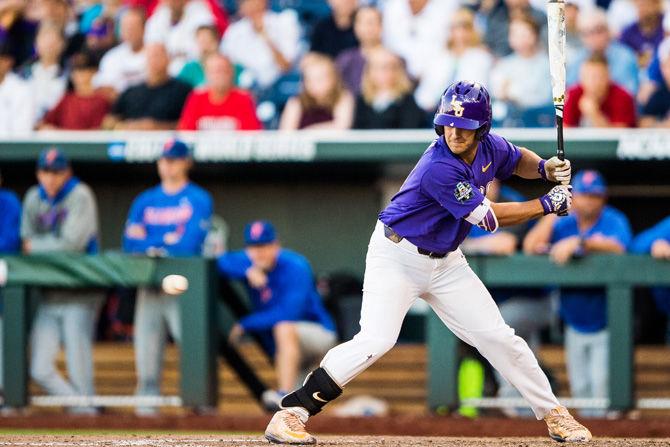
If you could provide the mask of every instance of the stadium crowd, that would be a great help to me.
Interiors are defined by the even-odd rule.
[[[456,79],[472,79],[489,86],[494,98],[494,117],[497,125],[531,127],[553,125],[543,0],[312,0],[1,0],[0,5],[0,101],[7,106],[0,110],[0,135],[12,137],[38,129],[234,130],[277,129],[371,129],[428,127],[443,88]],[[670,126],[670,15],[664,0],[568,0],[566,8],[568,80],[565,122],[568,126],[615,127]]]

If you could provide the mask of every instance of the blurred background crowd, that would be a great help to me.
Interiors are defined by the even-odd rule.
[[[0,128],[0,135],[17,136],[38,129],[94,130],[105,129],[253,130],[258,129],[370,129],[431,127],[430,120],[444,87],[457,79],[474,79],[488,86],[493,96],[495,125],[526,127],[553,126],[553,116],[546,39],[545,1],[539,0],[4,0],[0,1]],[[566,9],[568,87],[565,121],[568,126],[617,127],[670,126],[670,13],[664,0],[568,0]]]

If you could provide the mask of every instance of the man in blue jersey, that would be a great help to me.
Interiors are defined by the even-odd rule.
[[[16,194],[12,191],[4,188],[0,188],[0,210],[3,210],[0,214],[0,254],[9,254],[19,252],[21,247],[20,232],[20,227],[21,207],[20,202]],[[2,175],[0,172],[0,187],[2,184]]]
[[[231,330],[229,340],[235,345],[244,333],[257,333],[266,347],[274,355],[278,386],[278,390],[267,393],[262,397],[266,407],[278,409],[281,400],[288,392],[301,383],[305,376],[337,341],[334,322],[323,305],[315,284],[313,272],[306,258],[298,253],[281,247],[272,224],[266,221],[255,221],[246,225],[244,233],[246,249],[227,253],[218,258],[218,266],[221,273],[231,279],[244,281],[253,305],[253,312],[241,319]]]
[[[657,224],[641,233],[635,237],[631,245],[631,251],[635,253],[640,253],[651,254],[652,257],[659,260],[670,260],[670,217],[667,217]],[[670,288],[666,287],[657,287],[652,289],[652,293],[658,309],[670,316]],[[670,325],[669,323],[667,334],[667,342],[670,343]]]
[[[177,140],[169,140],[164,146],[157,166],[161,183],[139,195],[132,204],[127,220],[123,240],[124,252],[154,256],[201,256],[205,238],[209,229],[212,212],[212,200],[210,194],[189,180],[189,171],[193,164],[186,144]],[[157,288],[139,288],[135,313],[134,341],[138,381],[137,394],[141,396],[155,396],[159,394],[160,387],[164,345],[166,340],[166,326],[173,338],[179,343],[181,336],[179,305],[176,297],[165,294]],[[152,415],[156,413],[155,407],[139,407],[137,415]]]
[[[580,424],[560,405],[529,347],[504,321],[490,294],[468,265],[459,247],[474,224],[489,232],[543,216],[568,210],[571,204],[570,164],[555,157],[545,161],[528,149],[517,147],[498,135],[489,133],[491,121],[490,95],[480,83],[461,80],[449,86],[442,96],[434,121],[437,137],[424,153],[392,201],[380,214],[368,248],[360,323],[361,331],[353,339],[330,350],[317,369],[310,374],[302,387],[282,399],[283,410],[276,413],[266,429],[265,437],[272,442],[293,444],[316,443],[315,438],[305,431],[305,424],[309,416],[319,413],[324,405],[341,395],[343,387],[393,347],[408,309],[419,298],[423,298],[457,336],[477,349],[529,402],[537,418],[546,421],[551,438],[561,441],[585,441],[591,438],[590,432]],[[516,203],[495,203],[485,198],[487,186],[495,177],[503,180],[514,174],[527,179],[543,179],[561,183],[539,199]]]
[[[21,204],[17,196],[13,191],[4,188],[0,188],[0,254],[11,254],[18,253],[21,247],[20,232]],[[0,391],[4,388],[2,380],[2,321],[2,314],[0,309]],[[0,288],[5,284],[7,267],[4,261],[0,260]],[[0,186],[2,185],[2,175],[0,172]],[[0,301],[2,298],[2,293],[0,289]]]
[[[43,288],[41,292],[41,299],[33,320],[30,343],[30,375],[48,394],[62,396],[94,396],[92,348],[96,318],[105,295],[98,289]],[[38,185],[31,187],[24,197],[21,224],[22,249],[25,254],[68,252],[94,254],[98,252],[98,216],[96,200],[91,188],[74,176],[68,159],[60,149],[52,147],[41,152],[37,164]],[[56,367],[56,358],[62,345],[65,353],[68,374],[65,378]],[[96,414],[97,410],[92,407],[72,407],[69,411],[80,414]]]
[[[573,213],[563,218],[545,217],[528,234],[524,245],[531,254],[544,254],[548,252],[553,261],[560,265],[567,263],[573,258],[583,256],[589,253],[624,253],[633,238],[630,225],[624,213],[606,204],[607,190],[605,180],[598,171],[586,170],[576,175],[573,182]],[[566,324],[565,341],[568,375],[572,396],[582,398],[607,398],[609,389],[608,376],[609,336],[606,313],[607,300],[604,288],[564,288],[560,294],[560,315]],[[586,410],[581,413],[586,416],[605,416],[605,410]]]

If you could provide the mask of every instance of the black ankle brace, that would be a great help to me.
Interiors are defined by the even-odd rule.
[[[322,407],[342,394],[342,390],[333,380],[324,369],[320,367],[312,372],[307,378],[303,386],[299,389],[287,395],[282,399],[281,404],[282,408],[295,407],[303,407],[313,416],[321,411]]]

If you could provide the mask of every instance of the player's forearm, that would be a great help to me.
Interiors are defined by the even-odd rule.
[[[496,203],[491,203],[491,207],[495,214],[500,227],[517,225],[533,219],[536,219],[544,215],[544,210],[542,205],[539,200],[530,200],[532,201],[520,202]]]
[[[610,238],[591,238],[589,239],[585,239],[583,243],[583,247],[585,251],[590,252],[611,253],[620,254],[625,252],[625,247],[618,242],[614,239]]]
[[[541,157],[529,149],[520,147],[521,156],[514,171],[514,174],[526,179],[537,179],[541,177],[538,169],[539,164],[542,159]]]

